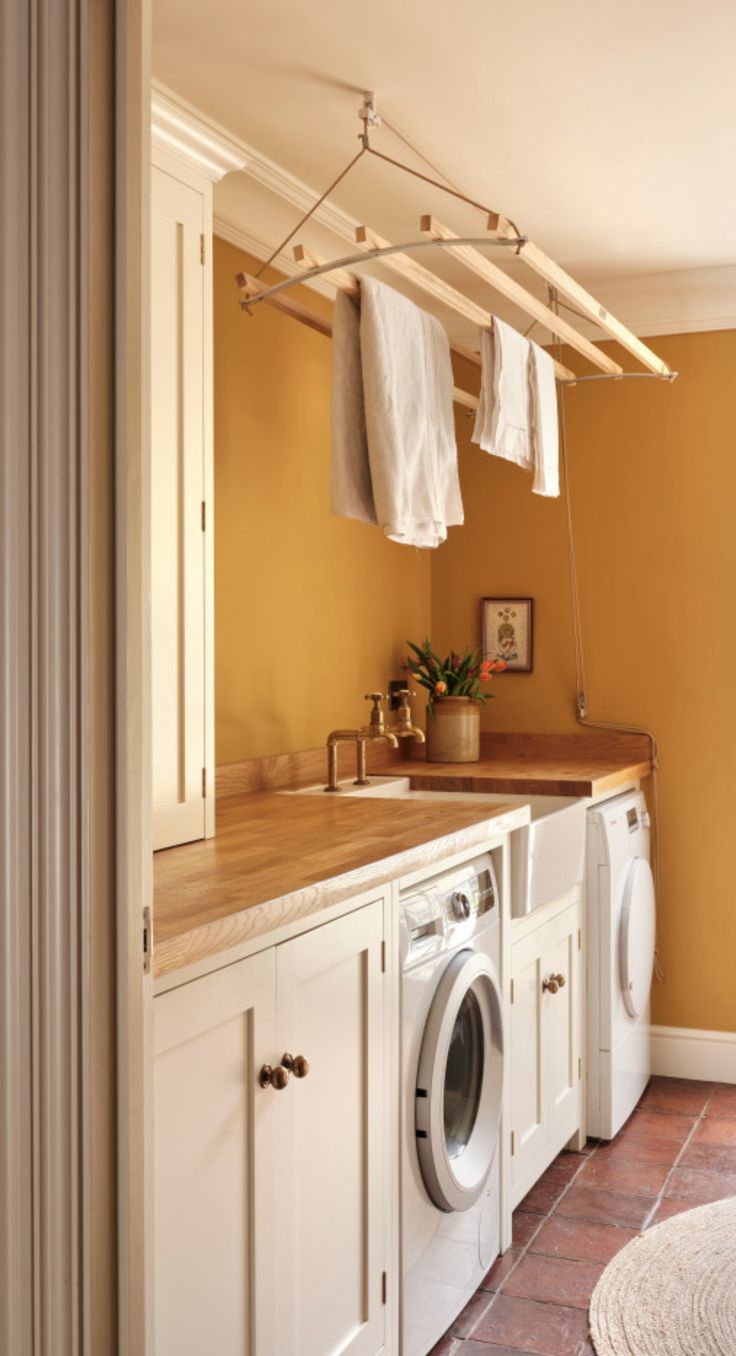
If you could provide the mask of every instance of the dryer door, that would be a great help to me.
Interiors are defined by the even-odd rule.
[[[420,1167],[426,1188],[435,1205],[446,1212],[470,1209],[481,1195],[497,1151],[503,1080],[503,1031],[501,998],[495,972],[487,956],[465,949],[451,959],[438,984],[425,1029],[418,1066],[416,1094],[416,1139]]]
[[[655,894],[652,873],[646,858],[635,858],[630,866],[625,885],[622,909],[619,947],[620,977],[623,1000],[628,1013],[633,1018],[638,1018],[646,1011],[651,985],[654,962],[656,926]]]

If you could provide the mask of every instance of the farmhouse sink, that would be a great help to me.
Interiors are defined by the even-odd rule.
[[[362,799],[385,798],[415,801],[445,801],[516,806],[529,805],[531,822],[511,834],[511,915],[521,917],[548,903],[576,885],[583,879],[586,823],[586,802],[580,799],[561,796],[412,790],[409,777],[371,777],[368,786],[359,787],[348,781],[341,784],[341,794]],[[320,784],[287,794],[324,794],[324,786]]]

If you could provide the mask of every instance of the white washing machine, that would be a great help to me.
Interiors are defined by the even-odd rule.
[[[401,1087],[402,1101],[402,1356],[425,1356],[464,1307],[500,1250],[500,1125],[503,1085],[503,1026],[500,969],[499,895],[491,855],[486,853],[468,864],[406,890],[400,901],[400,935],[402,1010]]]
[[[603,1139],[613,1138],[634,1109],[647,1084],[651,1071],[649,1001],[654,963],[656,923],[654,885],[649,860],[649,819],[643,795],[639,791],[620,795],[588,810],[587,830],[588,1078],[588,1134]]]

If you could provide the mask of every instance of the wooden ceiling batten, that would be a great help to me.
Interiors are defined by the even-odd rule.
[[[574,326],[555,312],[473,247],[458,243],[458,246],[449,246],[450,253],[464,264],[468,269],[517,306],[534,320],[573,348],[602,371],[612,375],[620,375],[624,369],[577,330]],[[422,215],[420,225],[421,233],[432,240],[452,241],[457,235],[431,214]]]
[[[570,301],[587,318],[633,355],[650,371],[664,377],[671,377],[672,371],[666,363],[603,306],[530,239],[518,248],[519,257],[542,278]],[[497,213],[490,213],[487,224],[489,233],[497,239],[517,239],[517,231],[510,221]]]

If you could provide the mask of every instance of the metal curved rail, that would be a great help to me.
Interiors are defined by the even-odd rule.
[[[489,239],[485,236],[480,238],[472,237],[454,237],[448,240],[422,240],[364,250],[308,269],[241,300],[241,306],[248,308],[254,302],[265,300],[293,286],[302,284],[322,275],[360,263],[380,259],[394,254],[413,252],[419,249],[465,246],[518,249],[528,242],[528,238],[524,236],[499,239]]]

